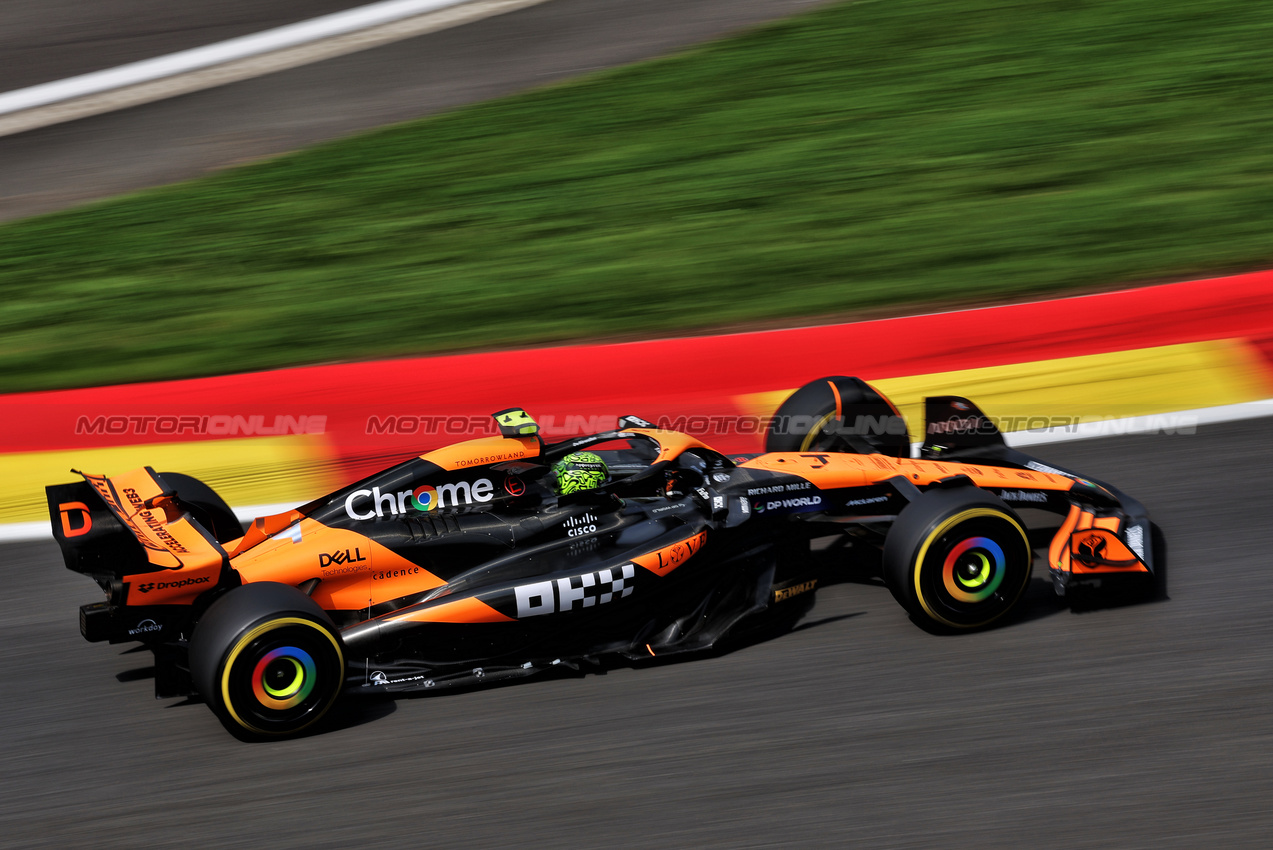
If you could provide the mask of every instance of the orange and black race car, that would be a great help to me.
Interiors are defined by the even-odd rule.
[[[501,436],[468,441],[413,458],[286,513],[257,519],[245,531],[222,499],[195,478],[148,469],[47,487],[52,526],[69,568],[96,579],[107,599],[81,607],[80,629],[88,641],[142,641],[154,654],[159,697],[199,694],[232,732],[246,737],[292,735],[319,720],[341,694],[429,690],[491,682],[622,656],[635,660],[710,649],[756,623],[792,624],[807,610],[820,580],[810,542],[837,535],[842,562],[877,566],[896,599],[918,624],[938,631],[982,628],[1009,615],[1029,581],[1036,545],[1045,555],[1058,594],[1120,586],[1150,592],[1162,584],[1164,543],[1139,502],[1106,485],[1009,449],[993,424],[966,398],[928,398],[925,442],[914,460],[905,423],[892,403],[858,378],[829,377],[806,384],[783,404],[768,427],[765,454],[727,457],[690,436],[624,416],[616,430],[545,445],[530,417],[518,408],[495,413]],[[1016,510],[1040,508],[1062,520],[1031,532]]]

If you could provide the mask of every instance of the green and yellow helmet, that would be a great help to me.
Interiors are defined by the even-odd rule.
[[[600,456],[591,452],[575,452],[564,457],[552,466],[557,492],[561,495],[568,495],[601,487],[608,482],[610,478],[607,466]]]

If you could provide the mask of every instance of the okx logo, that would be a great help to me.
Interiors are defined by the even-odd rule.
[[[518,618],[577,610],[607,604],[614,600],[628,597],[633,591],[634,565],[629,563],[619,566],[581,575],[523,585],[514,589]]]

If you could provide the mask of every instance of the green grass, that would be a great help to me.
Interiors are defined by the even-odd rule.
[[[764,318],[824,316],[882,304],[1014,295],[1085,285],[1171,278],[1273,262],[1273,4],[1236,0],[894,0],[835,6],[686,54],[396,127],[193,182],[0,228],[0,390],[14,390],[185,376],[321,361],[633,333],[664,334]]]

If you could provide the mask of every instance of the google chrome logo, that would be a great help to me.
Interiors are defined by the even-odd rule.
[[[436,488],[430,485],[422,485],[414,490],[412,494],[412,500],[416,509],[422,511],[429,511],[435,509],[438,503],[438,499]]]

